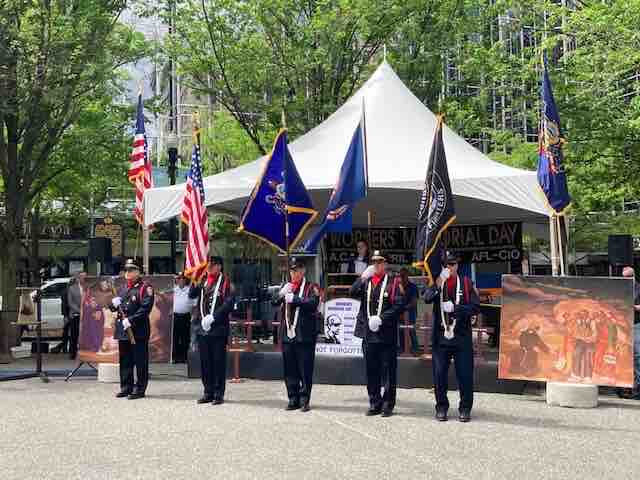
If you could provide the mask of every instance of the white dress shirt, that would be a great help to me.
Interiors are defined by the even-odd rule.
[[[188,295],[190,288],[187,284],[183,289],[176,285],[174,288],[174,313],[178,314],[182,314],[191,313],[191,311],[195,301],[194,299],[190,299]]]

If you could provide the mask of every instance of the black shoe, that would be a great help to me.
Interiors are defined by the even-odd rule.
[[[204,396],[197,400],[197,404],[213,403],[213,398],[208,396]]]
[[[224,403],[224,400],[222,399],[217,399],[213,400],[212,404],[215,405],[220,405]]]
[[[145,393],[143,392],[133,392],[127,397],[129,400],[133,400],[143,398],[145,397]]]
[[[447,411],[445,410],[437,410],[436,413],[435,418],[439,421],[443,422],[448,420]]]
[[[115,397],[118,398],[122,398],[127,397],[132,393],[131,390],[122,390],[116,394]]]
[[[382,408],[379,406],[375,407],[370,407],[366,413],[366,416],[374,416],[379,414],[382,412]]]
[[[391,417],[393,414],[393,410],[391,409],[383,409],[381,417]]]
[[[302,406],[301,407],[301,411],[304,412],[309,412],[310,410],[309,402],[303,402]]]
[[[465,423],[469,422],[471,419],[470,411],[466,410],[464,410],[459,412],[459,421]]]
[[[296,410],[300,408],[300,405],[298,401],[289,401],[289,402],[286,408],[284,409],[287,411],[291,411]]]

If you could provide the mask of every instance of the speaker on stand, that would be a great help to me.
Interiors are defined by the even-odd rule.
[[[631,235],[609,235],[608,240],[608,252],[610,276],[612,276],[614,267],[621,267],[633,265],[633,240]]]
[[[89,238],[89,262],[97,262],[97,276],[102,275],[102,264],[109,263],[112,261],[112,243],[111,238],[100,237]]]

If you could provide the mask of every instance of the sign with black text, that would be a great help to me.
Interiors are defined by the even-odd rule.
[[[465,262],[482,263],[520,261],[522,257],[522,222],[508,222],[498,224],[467,226],[452,225],[444,232],[444,243],[447,249],[461,254]],[[388,263],[395,265],[408,265],[414,261],[416,236],[416,228],[394,227],[386,228],[358,228],[349,233],[331,233],[325,238],[330,272],[339,272],[341,264],[349,262],[356,254],[357,241],[364,240],[370,244],[370,251],[381,250],[386,256]]]

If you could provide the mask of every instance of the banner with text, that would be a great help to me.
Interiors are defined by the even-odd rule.
[[[521,261],[522,255],[522,222],[510,222],[497,224],[469,226],[450,226],[444,234],[444,242],[447,248],[461,254],[465,262],[480,263]],[[342,264],[346,263],[356,255],[356,243],[364,239],[370,243],[370,251],[381,250],[385,255],[389,263],[395,265],[408,265],[414,261],[416,228],[392,227],[376,228],[369,229],[363,228],[353,229],[352,233],[332,233],[327,235],[326,245],[330,272],[339,272]]]
[[[316,343],[316,354],[349,355],[362,355],[361,339],[354,336],[354,332],[358,313],[360,306],[360,301],[348,298],[339,298],[330,300],[325,303],[324,314],[324,331],[325,343]]]

